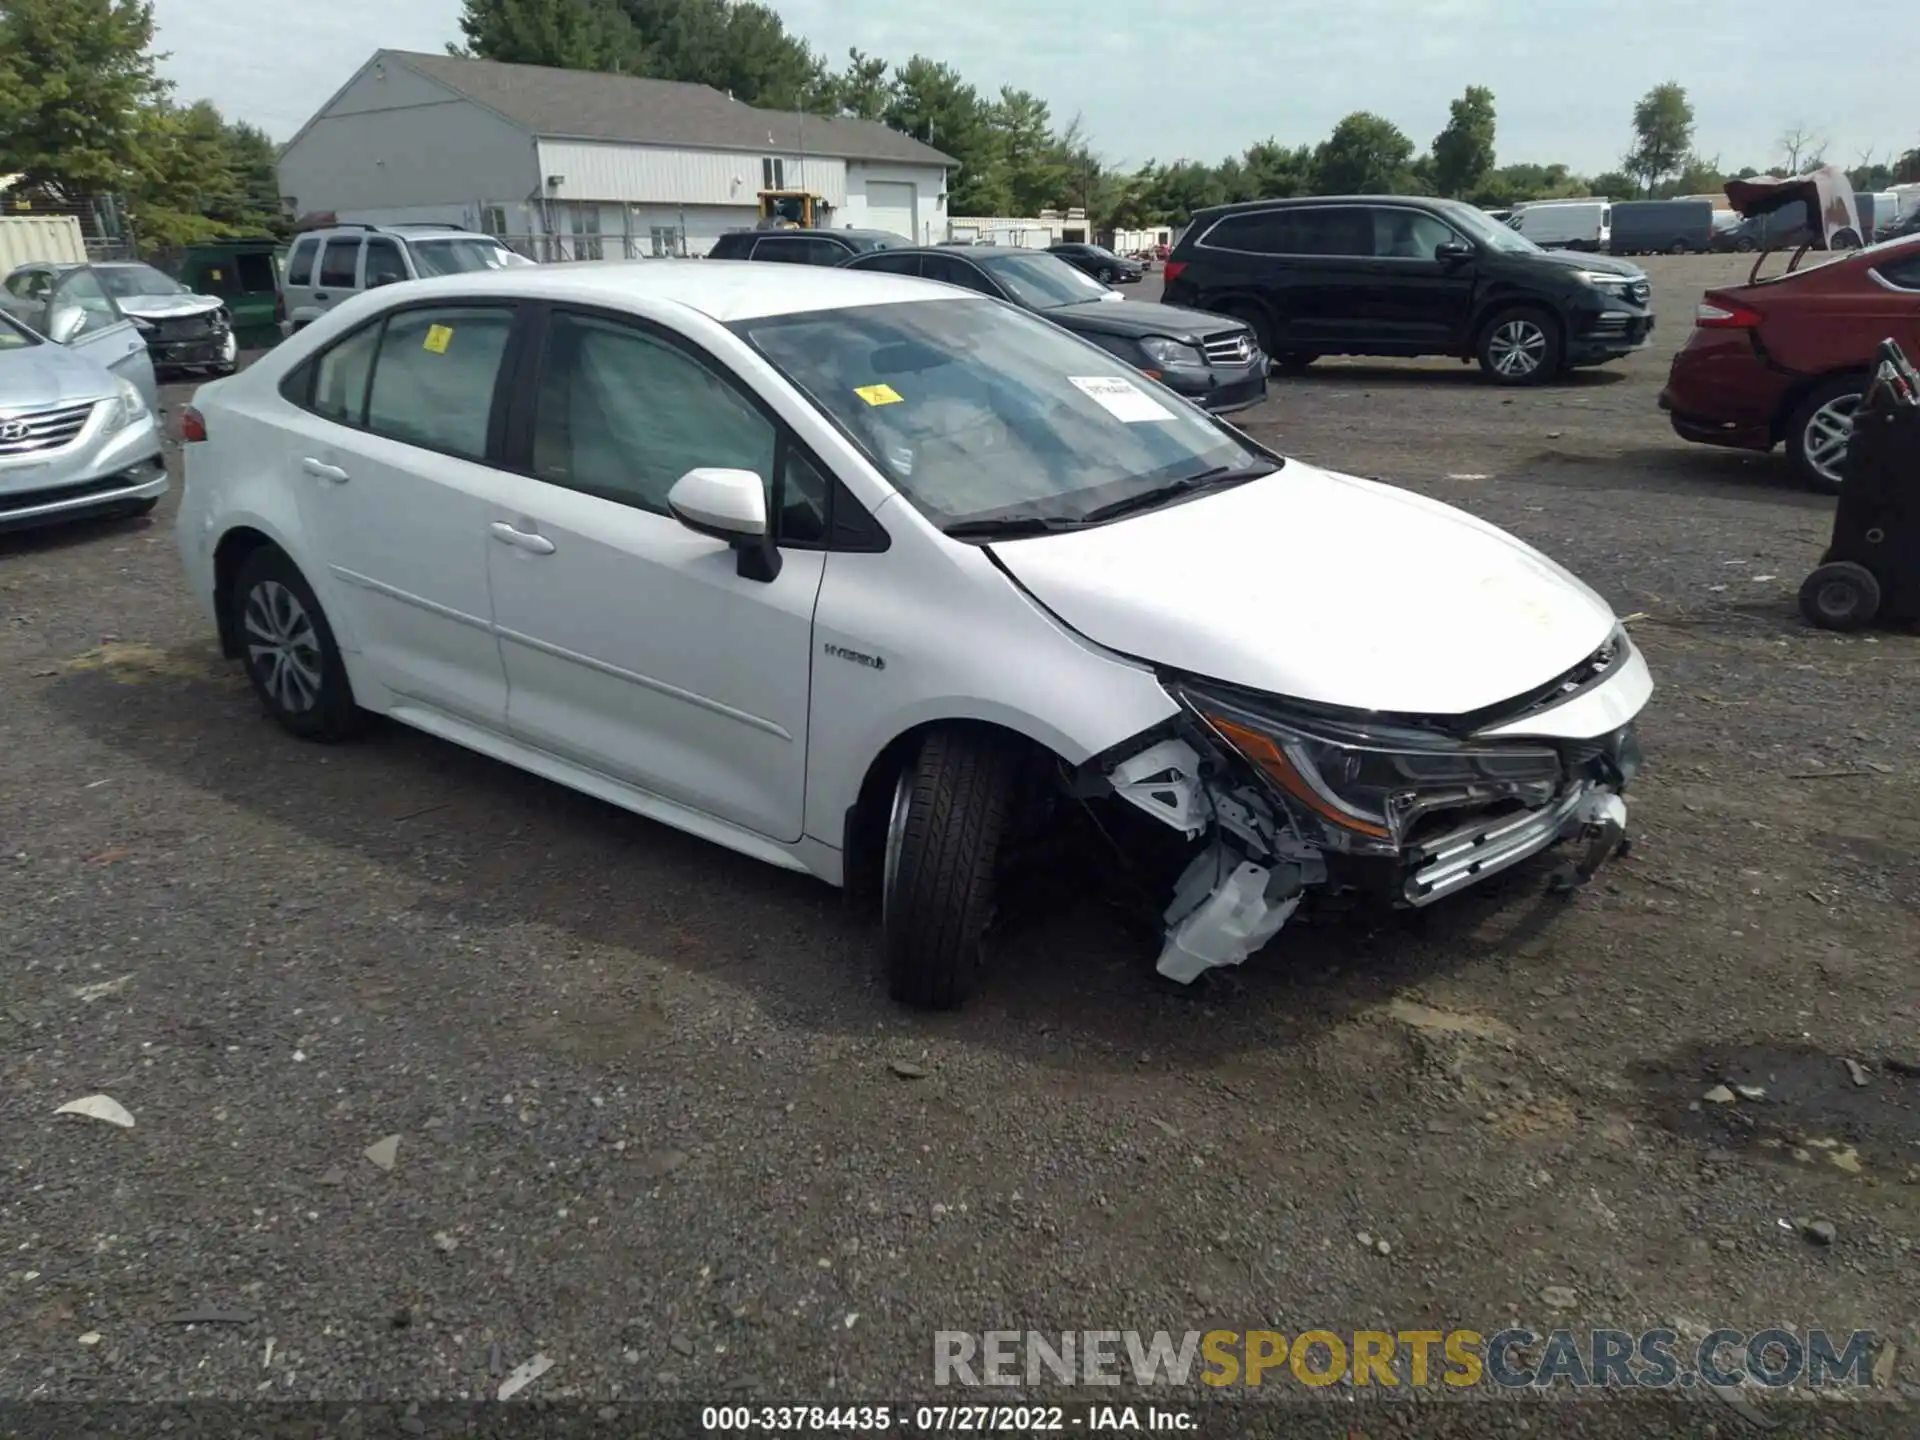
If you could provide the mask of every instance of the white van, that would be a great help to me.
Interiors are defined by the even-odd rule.
[[[1518,206],[1507,225],[1544,248],[1606,252],[1611,244],[1612,205],[1607,200],[1568,200],[1564,201],[1537,201]]]

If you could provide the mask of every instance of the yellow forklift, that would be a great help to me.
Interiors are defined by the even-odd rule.
[[[829,208],[817,194],[798,190],[764,190],[759,193],[759,229],[823,228]]]

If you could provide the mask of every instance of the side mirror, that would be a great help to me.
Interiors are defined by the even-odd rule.
[[[1435,259],[1443,263],[1453,263],[1473,258],[1475,252],[1473,246],[1463,241],[1456,240],[1440,243],[1434,251]]]
[[[55,310],[50,317],[48,329],[48,338],[57,344],[65,345],[77,337],[85,328],[87,321],[86,311],[80,307],[69,305]]]
[[[781,560],[768,523],[764,480],[753,471],[702,466],[689,471],[676,482],[667,496],[668,509],[684,526],[698,533],[727,543],[740,552],[738,571],[741,576],[766,582],[778,576]]]

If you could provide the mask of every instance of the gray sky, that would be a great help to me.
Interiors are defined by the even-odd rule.
[[[1215,160],[1271,135],[1285,143],[1317,143],[1345,112],[1366,108],[1387,115],[1424,148],[1445,122],[1448,102],[1470,83],[1486,83],[1497,93],[1502,161],[1565,161],[1588,174],[1612,167],[1628,145],[1631,104],[1652,85],[1673,78],[1687,87],[1696,109],[1698,149],[1729,167],[1770,164],[1783,128],[1800,123],[1830,140],[1828,158],[1852,166],[1868,148],[1882,157],[1920,144],[1912,65],[1920,49],[1920,7],[1886,4],[1869,25],[1843,6],[1830,27],[1798,0],[1610,0],[1605,5],[1548,0],[1268,0],[1237,7],[1187,0],[1083,0],[1044,6],[1016,0],[892,0],[869,6],[838,0],[775,0],[786,25],[839,63],[851,44],[899,63],[917,50],[952,64],[983,92],[1012,84],[1043,96],[1061,121],[1079,112],[1110,163],[1189,157]],[[166,72],[185,99],[210,98],[225,112],[287,139],[376,48],[435,50],[456,37],[460,0],[155,0]]]

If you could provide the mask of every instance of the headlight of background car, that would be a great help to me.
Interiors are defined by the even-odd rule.
[[[1182,688],[1179,697],[1277,790],[1307,834],[1330,850],[1361,855],[1397,854],[1414,819],[1435,805],[1469,807],[1512,799],[1531,809],[1547,803],[1559,787],[1563,770],[1553,749],[1531,745],[1473,746],[1420,730],[1338,721],[1316,716],[1284,715],[1193,688]]]
[[[145,398],[136,386],[129,381],[122,379],[118,382],[116,398],[111,403],[113,408],[109,412],[103,434],[112,434],[137,422],[149,413]]]
[[[1575,277],[1592,286],[1616,294],[1625,295],[1635,282],[1635,277],[1602,272],[1580,271]]]
[[[1161,368],[1204,368],[1204,357],[1197,347],[1170,338],[1160,337],[1148,337],[1137,342],[1141,349],[1153,363]]]

